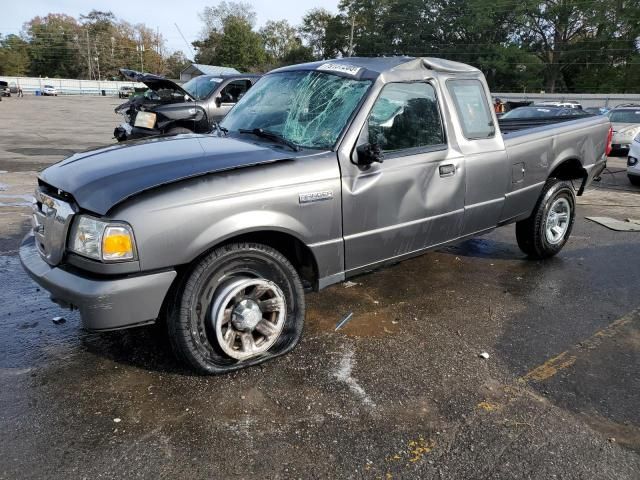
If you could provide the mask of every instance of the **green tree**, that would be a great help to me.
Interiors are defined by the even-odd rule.
[[[297,30],[286,20],[278,21],[267,21],[265,25],[259,32],[263,40],[265,50],[270,59],[276,63],[281,62],[286,55],[293,49],[299,47],[300,42],[297,35]]]
[[[251,4],[246,2],[222,1],[216,6],[208,6],[198,15],[204,25],[202,32],[202,38],[207,39],[211,34],[216,32],[220,33],[224,29],[224,25],[227,20],[232,17],[243,19],[253,28],[256,20],[256,13]]]
[[[545,89],[549,92],[570,88],[576,72],[582,71],[584,65],[603,63],[613,65],[620,62],[625,63],[637,50],[635,43],[639,30],[639,4],[638,0],[613,2],[605,0],[595,0],[587,2],[578,0],[544,0],[533,4],[523,3],[516,9],[517,19],[517,40],[540,59],[544,66]]]
[[[29,75],[52,77],[73,78],[79,75],[81,71],[78,46],[79,27],[78,23],[74,18],[64,14],[49,14],[44,17],[36,17],[25,24],[24,29],[26,38],[29,43],[28,49],[30,61]]]
[[[319,59],[330,58],[346,54],[348,45],[348,39],[346,36],[346,27],[341,16],[331,14],[328,10],[321,8],[316,8],[307,12],[303,17],[300,31],[303,37],[311,48],[315,57]]]
[[[266,61],[266,54],[261,36],[253,30],[251,25],[245,18],[232,16],[226,18],[223,24],[222,32],[217,31],[213,32],[204,40],[192,43],[198,50],[194,61],[201,63],[232,67],[242,71],[261,71]]]
[[[166,59],[164,63],[164,71],[161,73],[165,76],[169,78],[176,79],[180,78],[180,74],[183,69],[187,67],[190,63],[185,54],[181,51],[175,51],[168,57]]]
[[[2,38],[0,35],[0,75],[11,76],[23,76],[27,75],[30,63],[28,52],[28,43],[18,36],[13,34]]]

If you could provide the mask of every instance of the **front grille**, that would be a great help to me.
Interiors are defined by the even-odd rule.
[[[74,205],[58,198],[52,196],[45,192],[46,189],[41,186],[36,190],[35,195],[36,200],[33,206],[32,225],[37,247],[44,260],[51,265],[58,265],[64,256],[67,235],[73,216],[76,212]]]

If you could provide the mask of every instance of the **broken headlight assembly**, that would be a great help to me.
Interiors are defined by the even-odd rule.
[[[136,259],[135,241],[132,229],[128,224],[117,222],[105,222],[93,217],[82,215],[77,217],[72,227],[68,247],[71,252],[96,260],[106,262],[128,261]]]

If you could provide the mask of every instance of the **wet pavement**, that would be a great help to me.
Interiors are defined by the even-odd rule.
[[[37,147],[29,143],[8,146],[0,139],[0,218],[0,427],[0,478],[431,478],[640,479],[640,254],[640,233],[615,232],[583,219],[588,215],[640,218],[640,190],[627,183],[620,159],[614,159],[602,182],[582,196],[572,238],[558,257],[542,262],[528,261],[517,248],[512,226],[309,295],[304,340],[292,353],[261,366],[220,377],[204,377],[191,374],[174,361],[162,325],[96,335],[79,329],[78,316],[54,305],[21,270],[15,250],[26,228],[24,198],[32,189],[36,174],[22,165],[58,160],[59,150],[82,147],[59,138],[51,146],[54,156],[16,154],[9,150]],[[101,116],[95,130],[118,122],[109,99],[88,99]],[[351,312],[352,319],[336,333],[334,325]],[[111,142],[109,132],[91,142]],[[56,325],[51,319],[60,316],[66,320]]]

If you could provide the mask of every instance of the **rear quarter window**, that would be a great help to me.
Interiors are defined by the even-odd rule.
[[[495,136],[495,127],[493,123],[493,118],[490,112],[483,84],[477,80],[470,79],[468,80],[451,80],[447,81],[447,87],[453,99],[454,103],[464,135],[468,139],[483,139]]]

